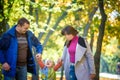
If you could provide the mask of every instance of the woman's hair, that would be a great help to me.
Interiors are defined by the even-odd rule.
[[[71,34],[74,35],[74,36],[78,34],[78,31],[73,28],[72,26],[68,25],[66,26],[64,26],[66,27],[62,29],[61,33],[62,35],[69,34],[67,35]]]
[[[69,34],[67,35],[72,34],[74,36],[76,36],[78,33],[79,32],[72,27],[73,26],[67,25],[66,27],[62,29],[61,34],[64,35]],[[71,42],[72,41],[67,41],[66,40],[65,45],[67,45],[68,48],[69,46]]]

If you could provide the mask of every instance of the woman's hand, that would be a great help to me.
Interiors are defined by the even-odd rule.
[[[57,62],[58,63],[62,62],[62,59],[60,57]]]
[[[95,78],[95,74],[90,74],[90,78],[91,80]]]

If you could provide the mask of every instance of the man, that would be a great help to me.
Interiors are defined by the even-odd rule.
[[[29,21],[25,18],[21,18],[20,20],[19,18],[17,25],[16,25],[9,30],[4,33],[4,34],[0,40],[0,63],[2,64],[2,68],[4,76],[4,80],[27,80],[27,72],[29,72],[35,74],[36,74],[35,63],[32,52],[32,47],[33,45],[36,49],[37,54],[38,53],[36,56],[36,58],[40,58],[41,57],[42,49],[43,51],[42,46],[38,39],[36,38],[32,32],[28,30],[30,26],[30,25]]]

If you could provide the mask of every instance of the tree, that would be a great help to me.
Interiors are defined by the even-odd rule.
[[[98,8],[99,7],[94,7],[93,10],[89,15],[89,19],[85,26],[85,28],[83,33],[83,37],[85,37],[86,39],[88,32],[89,28],[92,21],[92,19],[96,12]]]
[[[2,34],[3,33],[8,29],[9,29],[9,23],[8,25],[9,16],[8,18],[9,14],[5,13],[6,10],[8,13],[10,12],[12,7],[14,3],[14,0],[10,1],[12,0],[7,1],[9,2],[7,3],[3,0],[1,0],[0,3],[0,15],[1,19],[0,24],[0,37]],[[8,4],[8,6],[5,6],[5,4]],[[6,9],[3,7],[7,7],[7,9]]]
[[[104,5],[103,0],[99,0],[98,3],[100,11],[101,17],[102,15],[101,23],[99,27],[99,35],[97,41],[97,47],[94,58],[95,60],[95,61],[96,75],[95,80],[99,80],[99,75],[100,63],[100,59],[101,53],[102,43],[104,35],[105,23],[107,18],[107,14],[106,16],[104,9]]]

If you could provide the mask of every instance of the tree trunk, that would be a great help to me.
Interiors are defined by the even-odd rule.
[[[65,10],[62,14],[57,20],[54,26],[53,27],[54,30],[55,30],[62,19],[64,19],[64,18],[67,14],[68,13],[67,10],[71,9],[71,7],[69,5],[66,10],[66,11]],[[45,39],[43,45],[43,49],[46,44],[50,36],[53,32],[52,30],[50,30],[47,35]],[[81,10],[82,9],[80,8],[75,11],[76,12]]]
[[[91,51],[93,51],[93,47],[94,39],[94,31],[91,32],[91,36],[90,45]]]
[[[97,41],[97,46],[94,58],[95,60],[95,61],[96,75],[95,80],[99,80],[99,73],[100,65],[100,61],[101,51],[103,38],[104,34],[105,24],[107,17],[107,16],[104,11],[104,7],[103,0],[99,0],[98,4],[99,4],[100,13],[102,17],[100,26],[99,27],[99,35]]]
[[[64,66],[62,64],[61,71],[61,75],[60,80],[64,80],[63,79],[64,71],[63,73],[64,69]]]
[[[4,17],[3,18],[3,19],[0,23],[0,37],[8,28],[9,30],[9,26],[7,22],[9,18],[7,17],[6,19],[4,12],[4,0],[1,0],[0,3],[0,16]],[[8,11],[10,11],[10,10],[12,6],[12,4],[9,4],[9,6],[10,6]]]
[[[89,16],[89,20],[86,25],[84,30],[83,37],[86,38],[88,34],[88,31],[90,27],[92,20],[92,19],[96,12],[98,8],[99,7],[94,7],[92,12],[91,12]],[[91,40],[90,45],[92,51],[93,42],[94,36],[94,32],[91,32]]]
[[[86,25],[84,30],[83,37],[86,38],[88,33],[88,30],[92,21],[92,19],[94,15],[98,8],[99,7],[94,7],[93,11],[91,12],[89,16],[89,20]]]
[[[49,14],[46,24],[49,25],[51,19],[52,13],[53,12],[49,12]],[[40,41],[42,37],[43,37],[44,33],[45,32],[40,32],[38,38]],[[52,5],[51,5],[49,9],[53,8],[55,4],[54,4]],[[45,26],[44,29],[45,31],[47,28],[47,26]]]
[[[29,14],[32,15],[33,15],[33,8],[31,3],[30,2],[29,10]],[[35,0],[30,0],[31,2],[35,2]]]
[[[8,24],[6,19],[3,19],[1,23],[0,21],[0,38],[4,32],[9,29],[9,24]]]
[[[36,52],[35,48],[33,48],[34,53],[34,57],[36,64],[36,72],[37,74],[36,75],[32,74],[32,80],[39,80],[39,71],[40,69],[38,64],[37,63],[36,57],[35,57],[37,53]],[[38,13],[38,9],[37,7],[35,11],[36,15],[36,22],[37,26],[36,27],[40,26],[39,25],[38,23],[39,19],[37,18],[39,18]]]
[[[32,80],[39,80],[39,71],[40,69],[38,63],[36,66],[37,71],[36,69],[37,73],[37,75],[32,74]],[[38,20],[39,22],[38,17],[38,9],[37,7],[35,13],[36,11],[36,23],[39,27]],[[38,39],[39,41],[42,37],[44,33],[45,32],[41,32],[42,33],[39,33]],[[49,24],[51,17],[51,13],[50,11],[49,17],[47,23],[48,24]],[[34,56],[37,54],[34,48]],[[46,25],[45,29],[45,31],[47,27]],[[35,57],[35,61],[36,63],[36,59]]]
[[[61,20],[67,15],[67,12],[66,11],[62,13],[62,14],[57,20],[54,26],[53,25],[53,29],[56,29]],[[43,49],[46,44],[50,36],[53,32],[54,31],[50,30],[47,35],[45,39],[43,45]],[[69,9],[68,7],[67,9]]]

